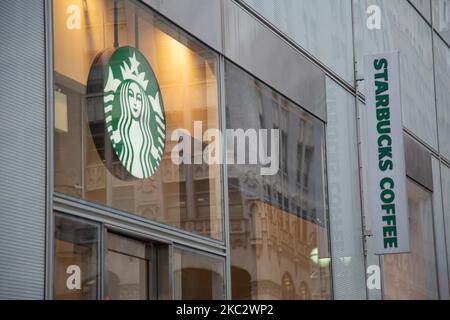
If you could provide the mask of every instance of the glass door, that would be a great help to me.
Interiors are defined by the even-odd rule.
[[[126,237],[112,232],[108,232],[107,237],[107,247],[105,259],[105,294],[104,298],[109,300],[144,300],[157,299],[157,278],[156,253],[154,244],[150,241],[144,241]]]

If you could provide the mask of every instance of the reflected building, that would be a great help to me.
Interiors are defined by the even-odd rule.
[[[280,129],[280,143],[279,148],[280,166],[276,176],[260,176],[261,165],[228,165],[228,174],[232,287],[232,297],[238,299],[302,299],[306,298],[319,299],[327,299],[331,297],[329,254],[324,182],[318,178],[324,170],[323,147],[324,127],[319,121],[232,64],[227,63],[226,70],[227,108],[227,128],[234,129],[241,128]],[[259,142],[259,147],[274,153],[274,146],[269,146],[269,141]]]

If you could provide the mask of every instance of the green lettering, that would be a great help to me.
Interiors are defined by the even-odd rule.
[[[394,182],[391,177],[386,177],[382,179],[380,183],[380,187],[382,190],[386,190],[387,189],[386,186],[387,184],[389,189],[393,189],[394,187]]]
[[[395,194],[392,189],[387,189],[382,191],[380,197],[382,202],[385,203],[389,204],[393,202],[395,198]]]
[[[379,160],[382,160],[387,157],[388,158],[392,158],[392,147],[383,147],[378,149],[379,156]]]
[[[388,120],[386,121],[381,121],[377,123],[377,130],[379,134],[390,134],[391,132],[390,125],[390,121]]]
[[[374,68],[377,70],[379,70],[383,68],[387,68],[388,66],[388,62],[387,60],[383,58],[384,59],[376,59],[374,62]]]
[[[398,246],[397,238],[396,237],[394,238],[384,238],[384,248],[397,248]]]
[[[383,236],[386,237],[396,237],[397,235],[397,228],[394,226],[387,226],[383,227]]]
[[[392,138],[388,135],[381,135],[378,139],[378,146],[381,147],[388,147],[392,145]],[[383,143],[386,142],[386,144]]]
[[[382,205],[382,210],[384,211],[388,214],[395,215],[395,205],[393,204],[390,204],[386,205]],[[383,217],[383,221],[385,221],[385,218],[387,217]],[[394,216],[394,220],[395,222],[395,218]]]
[[[394,169],[393,168],[393,164],[392,160],[380,160],[379,162],[379,166],[380,170],[385,171]]]
[[[390,215],[386,216],[383,216],[382,220],[384,221],[382,222],[386,222],[388,226],[396,226],[396,216],[394,215]]]
[[[389,95],[379,95],[378,88],[377,88],[376,105],[376,107],[381,107],[379,106],[388,107],[389,105],[389,100],[390,102]]]
[[[385,102],[383,102],[388,104],[384,104],[382,105],[387,106],[389,103],[389,95],[380,95],[383,93],[389,90],[389,86],[388,82],[380,81],[376,81],[375,84],[376,88],[377,102],[377,107],[378,105],[378,98],[382,96]]]
[[[390,109],[388,108],[378,108],[376,111],[377,116],[377,120],[379,121],[388,120],[390,119]]]
[[[390,80],[389,79],[388,74],[388,69],[386,68],[385,67],[384,72],[380,73],[377,73],[375,76],[376,79],[382,79],[386,81]]]

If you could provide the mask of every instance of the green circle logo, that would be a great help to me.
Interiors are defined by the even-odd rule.
[[[144,179],[154,175],[160,164],[164,151],[165,141],[166,123],[163,103],[159,86],[153,70],[142,53],[134,48],[126,46],[118,48],[114,51],[103,69],[103,100],[105,123],[105,129],[110,140],[115,154],[124,168],[133,176],[140,179]]]

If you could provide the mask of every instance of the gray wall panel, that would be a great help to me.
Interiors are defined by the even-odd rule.
[[[421,184],[425,187],[432,191],[433,191],[433,175],[432,168],[431,155],[428,150],[410,136],[404,133],[405,164],[406,170],[406,174],[417,182]]]
[[[431,5],[430,0],[409,0],[410,3],[417,8],[420,13],[430,22],[431,20]]]
[[[45,154],[45,108],[46,104],[45,73],[45,48],[44,1],[0,1],[0,82],[0,135],[2,142],[0,156],[0,299],[42,299],[44,295],[45,231],[45,183],[46,179]]]
[[[222,53],[221,22],[221,7],[220,0],[141,0],[174,22],[216,50]]]
[[[233,1],[223,1],[224,31],[224,50],[225,56],[292,100],[300,105],[321,119],[326,120],[326,105],[325,74],[297,51]]]

